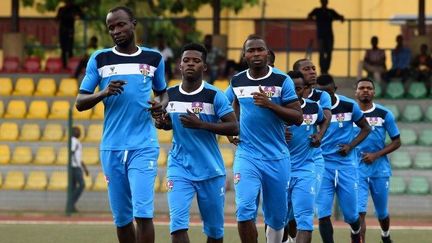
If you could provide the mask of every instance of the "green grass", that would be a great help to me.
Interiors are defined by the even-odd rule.
[[[0,243],[25,243],[29,242],[36,243],[109,243],[116,243],[115,227],[111,225],[103,225],[63,224],[56,224],[52,225],[42,224],[0,224]],[[410,230],[392,230],[391,233],[395,242],[409,242],[424,243],[431,242],[432,234],[432,230]],[[156,243],[163,243],[170,242],[169,237],[169,231],[168,226],[156,226]],[[236,227],[226,227],[224,243],[236,243],[240,242]],[[201,232],[201,227],[191,227],[189,231],[190,239],[192,243],[196,243],[205,242],[205,237]],[[349,233],[348,229],[335,229],[335,242],[349,242]],[[380,230],[369,229],[367,233],[367,242],[375,243],[380,241]],[[321,242],[319,234],[315,229],[313,236],[313,243]],[[259,228],[259,242],[265,242],[263,228]]]

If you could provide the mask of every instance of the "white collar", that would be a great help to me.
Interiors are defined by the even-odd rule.
[[[334,105],[332,105],[331,109],[332,109],[336,108],[339,104],[340,100],[339,96],[336,94],[335,93],[336,101]]]
[[[372,106],[369,110],[363,111],[363,113],[369,113],[375,110],[376,106],[374,102]]]
[[[122,53],[116,50],[115,45],[113,48],[112,46],[112,51],[116,54],[122,56],[132,57],[133,56],[139,56],[137,55],[141,54],[142,50],[139,46],[135,46],[139,49],[134,53],[130,54]]]
[[[258,78],[253,78],[249,73],[250,69],[249,68],[246,72],[248,79],[255,80],[261,80],[269,77],[273,71],[273,68],[270,66],[268,66],[269,70],[267,74],[265,76]]]
[[[202,81],[202,82],[199,88],[193,91],[188,93],[189,92],[184,91],[182,88],[182,83],[179,84],[179,89],[180,93],[181,93],[185,95],[194,95],[202,91],[204,87],[205,81]]]

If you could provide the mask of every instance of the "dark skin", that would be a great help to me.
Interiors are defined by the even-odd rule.
[[[135,44],[134,30],[137,23],[135,19],[131,19],[129,15],[123,10],[118,10],[107,14],[106,23],[110,35],[116,45],[115,48],[118,52],[126,54],[131,54],[136,52],[138,47]],[[141,218],[135,217],[136,229],[133,222],[121,227],[117,227],[117,236],[120,243],[128,243],[132,242],[147,243],[155,241],[154,227],[152,218]],[[78,94],[76,101],[76,106],[77,110],[82,111],[90,109],[105,98],[112,96],[122,95],[124,91],[124,87],[122,87],[128,83],[124,80],[112,80],[106,88],[96,93],[90,94]],[[153,113],[161,112],[167,105],[168,99],[166,92],[157,95],[160,102],[150,101],[151,106],[148,110]]]
[[[339,144],[339,151],[338,151],[341,156],[347,156],[351,151],[354,148],[360,143],[367,137],[371,130],[371,128],[368,123],[365,117],[363,117],[363,118],[356,122],[355,122],[357,126],[361,129],[359,134],[348,144]],[[320,85],[318,88],[325,91],[330,94],[332,105],[336,104],[337,99],[335,93],[337,88],[334,83],[333,83],[323,86]]]
[[[201,52],[194,50],[188,50],[182,53],[180,68],[182,75],[182,89],[186,92],[190,93],[200,88],[203,78],[203,74],[207,67],[203,60],[203,57]],[[180,121],[185,128],[206,130],[221,135],[232,135],[230,136],[238,135],[239,129],[237,120],[233,111],[221,118],[221,122],[216,123],[210,122],[206,122],[200,119],[196,114],[189,110],[187,110],[187,114],[180,115]],[[155,123],[157,128],[168,130],[172,128],[172,123],[170,118],[167,113],[156,116]],[[188,236],[187,229],[172,232],[171,239],[173,243],[185,243],[190,242]],[[209,243],[222,243],[224,238],[215,239],[208,236],[207,241]]]
[[[373,106],[373,101],[375,93],[374,87],[372,83],[368,81],[362,81],[357,84],[355,95],[361,110],[365,111],[370,110]],[[400,138],[392,139],[391,143],[387,145],[381,150],[374,152],[366,152],[362,153],[362,161],[367,164],[371,164],[378,158],[385,155],[389,154],[397,149],[401,146],[401,142]],[[360,212],[361,230],[360,235],[361,233],[362,242],[365,242],[366,226],[365,218],[366,214],[365,212]],[[380,226],[383,231],[388,231],[390,224],[390,219],[391,218],[387,217],[383,219],[379,219]]]

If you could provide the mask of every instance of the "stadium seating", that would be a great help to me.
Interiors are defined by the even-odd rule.
[[[51,111],[48,117],[50,119],[67,119],[69,114],[70,105],[69,101],[59,100],[54,100],[51,106]]]
[[[168,191],[167,179],[168,178],[164,177],[161,182],[161,184],[159,188],[159,191],[165,193]]]
[[[405,91],[404,87],[402,83],[403,82],[389,82],[389,85],[388,83],[386,91],[385,96],[387,98],[394,99],[398,99],[403,98]]]
[[[165,149],[164,148],[160,148],[159,155],[157,163],[159,167],[166,167],[167,163],[167,153]]]
[[[6,175],[5,180],[3,184],[2,189],[7,190],[22,190],[25,184],[25,180],[24,173],[21,171],[9,171]]]
[[[29,175],[27,177],[27,181],[25,185],[24,190],[37,190],[41,191],[46,189],[47,185],[47,176],[45,172],[46,171],[30,171]]]
[[[55,162],[56,165],[66,165],[68,162],[68,151],[67,147],[60,147],[58,150]]]
[[[55,152],[53,147],[52,147],[43,146],[38,148],[33,162],[36,165],[50,165],[54,164],[56,156],[55,157]]]
[[[83,177],[84,175],[85,189],[85,190],[89,191],[89,189],[90,191],[93,185],[92,176],[89,174],[87,177],[84,173]]]
[[[10,150],[9,146],[4,144],[0,144],[0,165],[4,165],[9,163],[11,155],[10,154]]]
[[[229,140],[228,140],[227,136],[225,136],[219,135],[218,138],[218,143],[221,144],[230,144]]]
[[[18,57],[4,57],[3,64],[3,66],[2,71],[8,73],[15,73],[19,71],[20,69],[20,62]]]
[[[24,118],[27,111],[27,107],[25,101],[23,100],[13,100],[9,101],[6,112],[4,116],[4,118],[10,118],[19,119]]]
[[[53,171],[50,177],[49,183],[47,189],[47,190],[52,191],[64,191],[67,189],[67,185],[68,181],[67,172],[63,171]]]
[[[396,121],[399,120],[400,116],[400,114],[399,109],[397,105],[389,104],[385,105],[385,107],[391,111]]]
[[[412,129],[408,128],[402,128],[401,130],[400,128],[401,141],[403,145],[415,145],[417,142],[417,136],[416,132]]]
[[[91,119],[103,119],[104,117],[104,106],[102,102],[99,102],[93,109],[93,113],[91,117]]]
[[[84,140],[86,142],[100,142],[102,136],[103,128],[102,124],[90,124],[88,127],[87,131],[87,135]]]
[[[168,130],[168,131],[160,129],[157,129],[157,134],[159,142],[160,143],[168,143],[168,144],[172,142],[172,130]]]
[[[419,145],[432,146],[432,130],[428,129],[427,130],[423,130],[420,132],[419,141]]]
[[[181,80],[179,79],[173,79],[168,82],[168,87],[172,87],[177,85],[181,83]]]
[[[40,139],[41,135],[41,133],[39,125],[35,123],[26,123],[22,125],[21,131],[19,139],[21,141],[37,141]]]
[[[75,97],[76,96],[78,91],[78,87],[77,80],[74,78],[65,78],[61,79],[58,90],[56,95],[59,96],[71,96]]]
[[[428,180],[424,177],[412,177],[409,182],[407,190],[408,193],[410,194],[425,195],[429,193],[429,184]]]
[[[61,73],[62,71],[62,65],[63,65],[61,60],[60,57],[51,57],[47,59],[45,68],[45,72],[50,73]]]
[[[424,120],[427,122],[432,122],[432,106],[428,106],[424,115]]]
[[[426,98],[427,94],[427,90],[426,85],[422,82],[414,82],[412,83],[411,83],[408,89],[407,96],[407,98],[419,99]]]
[[[82,153],[82,159],[86,165],[95,165],[99,164],[99,151],[97,147],[84,147]]]
[[[92,109],[87,110],[79,112],[75,107],[72,107],[72,113],[73,119],[80,120],[89,120],[92,114]]]
[[[45,141],[61,141],[61,140],[63,137],[63,128],[61,124],[49,123],[48,125],[47,123],[43,132],[42,140]]]
[[[225,167],[228,168],[232,168],[234,159],[234,157],[232,149],[228,148],[221,148],[220,150],[221,152]]]
[[[390,178],[390,193],[393,194],[404,194],[406,190],[406,184],[403,177],[398,176],[394,176]]]
[[[423,170],[426,169],[432,169],[432,153],[430,152],[418,152],[416,154],[413,167],[417,169]]]
[[[81,57],[74,56],[74,57],[69,58],[67,65],[68,73],[71,73],[69,74],[74,75],[75,71],[79,64],[81,60]]]
[[[41,78],[38,83],[36,87],[36,90],[34,94],[36,96],[54,96],[56,91],[56,84],[54,79],[52,78]]]
[[[408,152],[404,151],[396,151],[391,154],[391,164],[393,169],[406,169],[410,168],[412,164],[412,160]]]
[[[3,177],[0,171],[0,189],[2,187],[3,183]]]
[[[104,176],[103,172],[99,172],[96,177],[95,181],[92,188],[93,191],[106,191],[107,189],[107,183],[108,183]]]
[[[380,84],[379,83],[375,83],[375,98],[381,98],[382,94],[382,88]]]
[[[19,132],[17,123],[11,122],[2,122],[4,123],[0,124],[0,141],[16,141],[18,138]]]
[[[22,146],[18,146],[14,148],[14,149],[11,161],[11,164],[27,165],[31,163],[33,159],[32,151],[30,147]]]
[[[13,91],[12,95],[19,96],[32,96],[34,92],[35,87],[34,82],[32,78],[27,78],[21,77],[23,78],[18,78],[16,82],[14,91]]]
[[[26,73],[39,73],[41,70],[41,61],[39,57],[31,56],[33,57],[29,57],[24,60],[23,68]]]
[[[402,114],[402,121],[411,122],[418,122],[422,119],[423,113],[421,108],[420,105],[416,104],[407,104]]]
[[[216,87],[222,91],[225,91],[229,85],[229,81],[227,80],[215,80],[213,84]]]
[[[12,94],[13,88],[13,84],[11,79],[6,77],[1,77],[0,80],[0,96],[8,96]]]
[[[0,118],[2,118],[4,114],[5,110],[4,109],[4,105],[3,100],[0,100]]]
[[[154,191],[156,192],[160,192],[161,181],[159,176],[157,175],[155,178],[154,187]]]
[[[48,104],[45,100],[34,100],[30,103],[28,112],[26,117],[28,118],[26,119],[46,119],[48,115],[49,111]]]

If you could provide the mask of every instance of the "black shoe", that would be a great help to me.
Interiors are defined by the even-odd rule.
[[[360,233],[356,234],[351,233],[351,243],[362,243],[360,235]]]
[[[392,243],[392,241],[390,237],[391,236],[385,237],[381,236],[382,240],[383,243]]]

